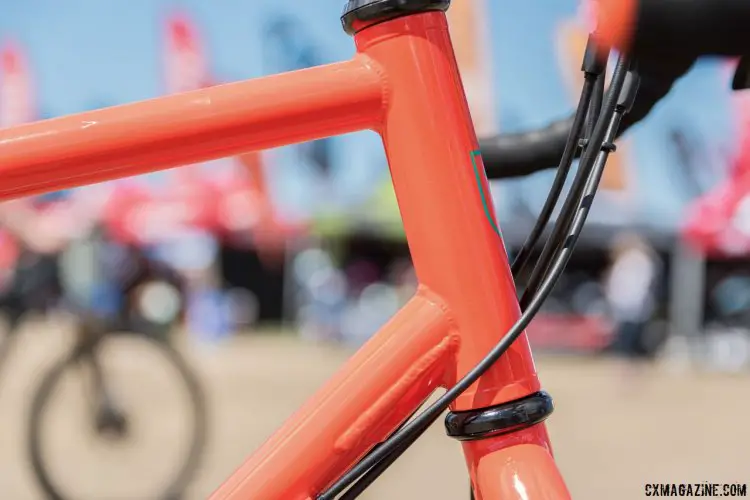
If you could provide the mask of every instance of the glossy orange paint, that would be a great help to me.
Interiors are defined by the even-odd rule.
[[[256,452],[212,495],[211,500],[306,500],[314,497],[387,436],[438,387],[449,387],[486,355],[520,315],[516,295],[451,43],[444,12],[431,12],[393,19],[366,27],[355,36],[357,55],[350,61],[234,84],[224,85],[104,110],[0,130],[0,199],[76,186],[364,129],[374,130],[381,134],[420,287],[406,306]],[[463,444],[468,467],[479,499],[557,500],[570,498],[552,459],[548,436],[543,423],[511,434]],[[455,411],[481,408],[522,398],[540,389],[526,335],[521,336],[502,359],[452,405]]]
[[[243,82],[227,84],[126,105],[37,122],[0,130],[0,200],[85,185],[228,156],[375,127],[382,118],[384,96],[380,74],[367,57],[357,57],[352,60]]]
[[[311,498],[339,476],[376,443],[386,437],[439,386],[444,384],[444,369],[453,365],[460,339],[442,301],[422,287],[400,312],[374,337],[368,342],[294,415],[211,496],[211,500],[267,499],[272,500],[299,500]]]
[[[475,500],[570,500],[570,495],[556,466],[549,448],[539,444],[540,440],[546,438],[546,431],[535,426],[510,435],[489,439],[464,443],[463,446],[475,495]]]

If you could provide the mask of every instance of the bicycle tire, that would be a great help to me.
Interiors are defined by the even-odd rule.
[[[207,440],[207,408],[205,395],[198,378],[182,355],[173,347],[166,342],[145,335],[132,333],[104,334],[96,343],[106,342],[111,336],[133,336],[146,341],[161,351],[164,360],[172,365],[176,370],[188,393],[194,421],[191,444],[180,467],[159,498],[163,500],[176,500],[182,497],[194,474],[201,464]],[[45,496],[51,500],[78,500],[62,494],[60,486],[51,478],[50,469],[44,458],[41,427],[44,415],[55,389],[68,369],[75,368],[80,356],[77,347],[53,364],[42,377],[34,393],[30,407],[27,434],[27,450],[35,480]]]

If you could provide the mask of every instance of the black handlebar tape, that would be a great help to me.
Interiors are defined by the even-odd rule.
[[[556,168],[562,155],[573,120],[572,116],[552,123],[544,128],[523,133],[505,134],[479,140],[480,147],[487,177],[491,179],[504,179],[525,176],[545,169]],[[675,82],[691,68],[696,59],[675,59],[666,64],[656,65],[639,63],[640,86],[631,110],[623,119],[618,136],[647,116],[656,104],[669,93]]]
[[[573,123],[573,116],[556,121],[545,127],[534,131],[510,134],[503,134],[490,138],[479,139],[479,143],[486,174],[489,179],[503,179],[520,177],[550,168],[555,168],[563,153],[568,135]]]
[[[650,59],[663,61],[670,57],[741,56],[750,54],[750,1],[746,0],[592,0],[598,3],[598,35],[601,42],[628,51],[638,60]]]

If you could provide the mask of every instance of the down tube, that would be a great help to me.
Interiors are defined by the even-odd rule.
[[[376,443],[381,441],[419,406],[435,388],[444,384],[446,367],[453,367],[459,339],[442,303],[422,287],[384,328],[355,354],[331,380],[294,415],[211,496],[209,500],[306,500],[312,498],[345,471]]]

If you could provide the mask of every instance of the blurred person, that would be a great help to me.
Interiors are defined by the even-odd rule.
[[[284,263],[288,234],[298,229],[282,223],[272,203],[261,152],[249,152],[234,158],[227,158],[184,167],[151,177],[168,184],[163,191],[154,197],[185,205],[198,213],[199,221],[177,223],[169,241],[164,240],[158,245],[157,254],[177,267],[186,280],[188,299],[187,317],[189,328],[203,340],[217,339],[229,335],[234,319],[230,317],[232,297],[224,291],[219,270],[220,248],[225,244],[234,247],[250,247],[257,251],[264,266],[278,266]],[[167,93],[191,91],[217,84],[210,71],[208,56],[196,25],[185,11],[171,13],[166,20],[163,57],[164,65],[164,80]]]
[[[49,307],[65,304],[75,307],[77,314],[94,312],[97,306],[91,299],[98,296],[93,289],[84,294],[79,287],[65,279],[62,273],[61,258],[69,249],[71,245],[90,229],[96,222],[95,216],[98,212],[89,198],[72,196],[69,190],[45,196],[24,198],[0,204],[0,230],[3,234],[3,253],[6,272],[2,305],[11,330],[18,326],[21,319],[30,311],[46,312]],[[86,282],[87,271],[79,268],[74,271]],[[91,283],[87,281],[86,286],[91,287]]]
[[[185,278],[187,291],[187,328],[202,341],[210,342],[221,339],[231,332],[219,277],[218,264],[220,243],[217,234],[205,228],[179,220],[170,221],[168,215],[157,231],[164,230],[173,233],[167,238],[157,238],[152,246],[152,253],[154,257],[173,266]],[[167,93],[178,93],[197,90],[214,84],[204,46],[197,28],[187,13],[178,11],[171,14],[166,18],[163,51],[164,84]],[[185,203],[185,211],[196,210],[206,212],[212,202],[212,193],[201,172],[202,165],[188,165],[176,170],[149,176],[167,184],[165,192],[158,193],[156,197],[165,199],[154,200],[155,209],[159,206],[168,207],[172,199],[174,207]],[[223,170],[224,162],[210,162]],[[143,222],[149,224],[149,215],[143,215]]]
[[[621,233],[615,239],[611,251],[611,265],[605,277],[605,293],[609,308],[616,326],[616,337],[611,347],[614,352],[634,359],[648,359],[654,356],[658,346],[648,340],[648,327],[656,308],[656,289],[661,272],[658,256],[647,242],[636,233]]]
[[[49,217],[45,217],[35,210],[33,199],[22,199],[0,204],[0,230],[3,234],[2,250],[5,258],[6,272],[1,306],[8,322],[9,331],[15,329],[23,317],[32,306],[44,307],[46,302],[59,294],[60,286],[57,277],[57,256],[69,240],[63,225],[54,223]],[[33,297],[35,304],[30,303]]]
[[[229,212],[233,212],[235,221],[226,224],[233,229],[233,240],[241,245],[243,237],[249,237],[264,264],[268,266],[277,266],[283,264],[286,251],[287,237],[302,228],[292,224],[288,224],[282,221],[275,208],[265,174],[263,158],[260,152],[252,152],[241,155],[237,159],[243,170],[244,186],[235,196],[238,204],[251,210],[234,209],[226,211],[230,219]]]

